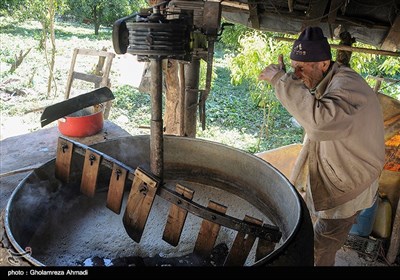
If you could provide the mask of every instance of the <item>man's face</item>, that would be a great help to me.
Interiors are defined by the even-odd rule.
[[[324,73],[329,65],[329,61],[313,62],[304,62],[296,61],[292,60],[291,63],[294,73],[297,78],[301,79],[306,87],[310,89],[314,89],[323,78],[324,77]]]

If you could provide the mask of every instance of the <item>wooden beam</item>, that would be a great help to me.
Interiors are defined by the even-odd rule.
[[[387,253],[386,258],[390,264],[394,263],[399,252],[400,244],[400,203],[398,203],[396,212],[394,216],[394,218],[391,237],[390,242],[389,248]]]
[[[222,1],[221,4],[223,6],[231,7],[239,9],[246,10],[248,11],[249,10],[249,6],[248,4],[235,1]]]
[[[373,79],[377,81],[382,81],[380,82],[384,81],[385,82],[396,83],[400,82],[400,80],[398,79],[393,79],[384,77],[374,76],[369,75],[366,77]]]
[[[256,1],[254,0],[248,0],[249,4],[249,19],[251,23],[252,28],[259,29],[260,29],[260,25],[258,11],[258,6]]]
[[[328,16],[328,22],[331,24],[335,22],[336,20],[337,12],[343,4],[344,4],[345,0],[332,0],[330,6],[330,8]]]
[[[400,52],[395,52],[382,50],[378,50],[365,48],[353,47],[342,45],[334,44],[330,44],[331,48],[343,50],[347,51],[358,52],[374,54],[400,57]],[[282,37],[274,37],[274,39],[282,41],[293,42],[297,39]]]
[[[350,65],[350,61],[352,53],[351,51],[347,51],[339,49],[338,49],[336,53],[336,61],[337,61],[349,67]],[[352,44],[355,43],[355,38],[350,36],[352,35],[347,31],[343,31],[345,32],[341,32],[339,35],[340,40],[339,45],[352,47]]]
[[[294,0],[288,0],[288,9],[290,13],[293,12],[294,2]]]
[[[317,25],[322,19],[324,15],[324,13],[329,2],[328,0],[311,0],[309,6],[309,8],[307,12],[306,17],[303,21],[302,28],[302,30],[307,27],[310,26]]]
[[[389,31],[381,46],[381,49],[395,52],[396,50],[400,49],[400,17],[399,14],[396,18]]]

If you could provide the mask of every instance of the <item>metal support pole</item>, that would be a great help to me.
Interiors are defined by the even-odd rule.
[[[160,58],[150,58],[151,82],[151,124],[150,128],[151,132],[150,139],[150,164],[151,172],[162,180],[163,176],[163,130],[162,107],[162,64]]]

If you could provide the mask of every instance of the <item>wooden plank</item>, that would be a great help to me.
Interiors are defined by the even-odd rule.
[[[163,64],[163,74],[165,75],[166,95],[165,110],[172,113],[165,114],[164,122],[166,127],[165,134],[172,134],[182,136],[184,136],[184,123],[183,121],[185,112],[184,109],[184,95],[185,91],[183,69],[180,62],[177,60],[168,59],[168,63]]]
[[[103,80],[103,78],[102,77],[91,74],[88,74],[74,71],[73,74],[72,79],[77,79],[82,80],[88,82],[94,83],[95,84],[100,85],[100,84]]]
[[[58,138],[57,151],[55,163],[55,177],[63,182],[67,183],[69,180],[70,171],[71,167],[71,161],[73,153],[73,143],[61,138]]]
[[[335,23],[336,19],[337,13],[341,6],[344,4],[345,0],[331,0],[329,13],[328,16],[328,21],[330,24]]]
[[[259,18],[257,1],[253,0],[252,0],[247,1],[249,2],[248,7],[249,5],[249,20],[251,23],[252,28],[259,29],[260,27],[260,25]]]
[[[205,257],[209,257],[216,241],[220,229],[220,225],[207,220],[203,220],[201,226],[195,245],[193,252],[198,255]],[[225,214],[227,210],[227,207],[212,201],[210,201],[207,208],[208,208],[220,213]]]
[[[394,218],[391,236],[390,241],[390,243],[386,257],[386,258],[390,264],[394,263],[399,253],[400,245],[400,201],[397,206],[397,209]]]
[[[400,47],[400,16],[398,15],[388,33],[381,46],[381,49],[396,52]]]
[[[384,122],[385,140],[386,141],[390,139],[400,132],[400,118],[399,120],[400,114],[389,119]]]
[[[126,231],[131,238],[135,241],[139,243],[152,205],[155,198],[157,189],[159,182],[143,173],[143,171],[136,169],[134,174],[135,176],[133,180],[131,190],[128,199],[125,211],[123,218],[123,222]]]
[[[72,88],[73,76],[74,69],[76,61],[76,58],[78,53],[78,49],[76,47],[73,52],[73,54],[70,67],[68,74],[67,82],[66,87],[65,94],[64,98],[67,99],[69,98],[71,89]]]
[[[124,191],[125,183],[127,176],[127,170],[118,165],[119,164],[114,163],[110,180],[108,192],[107,197],[107,201],[106,206],[111,210],[117,214],[120,214],[122,203]]]
[[[322,0],[318,1],[311,1],[309,5],[309,9],[308,10],[305,18],[303,21],[301,30],[302,30],[309,26],[313,26],[318,25],[319,21],[320,22],[324,15],[327,6],[329,2],[329,0]]]
[[[101,82],[99,86],[106,86],[110,88],[111,86],[110,80],[109,77],[111,69],[113,58],[116,56],[114,55],[116,54],[107,52],[108,56],[107,55],[107,60],[105,65],[104,70],[102,77],[103,77]],[[112,104],[112,100],[105,102],[104,116],[104,119],[108,119],[110,111]]]
[[[114,58],[115,56],[115,54],[110,52],[104,51],[95,50],[91,49],[84,49],[80,48],[82,49],[77,49],[77,53],[81,55],[96,56],[101,56]]]
[[[88,148],[85,154],[84,165],[82,173],[82,177],[81,182],[80,191],[87,196],[92,197],[94,196],[96,188],[97,182],[97,178],[101,159],[100,155],[96,153],[96,151],[90,148]]]
[[[183,209],[173,203],[170,208],[166,225],[164,231],[162,239],[168,243],[173,246],[177,246],[178,245],[183,228],[187,215],[188,211]],[[177,183],[176,188],[176,192],[180,194],[184,197],[188,199],[192,200],[194,191],[187,188]]]
[[[238,232],[235,239],[230,251],[225,261],[224,266],[243,266],[254,243],[256,239],[255,235],[246,234],[242,232]],[[259,225],[263,225],[261,220],[245,215],[244,221]]]
[[[288,9],[291,14],[293,11],[294,4],[294,0],[288,0]]]
[[[395,116],[394,116],[384,121],[384,127],[386,127],[390,126],[394,123],[398,122],[400,119],[400,114]]]
[[[115,57],[115,54],[111,52],[87,49],[80,49],[76,48],[74,51],[72,60],[69,72],[65,94],[65,99],[69,99],[70,93],[74,79],[82,80],[88,82],[94,83],[95,88],[106,86],[111,87],[109,76],[111,68],[113,58]],[[87,74],[79,72],[74,71],[74,69],[78,53],[79,55],[94,56],[99,56],[99,59],[103,59],[106,60],[103,67],[104,71],[101,76],[96,75],[92,74]],[[112,101],[108,101],[104,103],[105,107],[103,117],[104,115],[104,119],[108,119],[109,113],[112,105]]]
[[[236,9],[245,10],[248,11],[249,9],[249,5],[247,3],[243,3],[235,1],[222,1],[221,4],[222,6],[235,8]],[[226,11],[226,9],[223,10]],[[237,12],[236,10],[234,11]]]

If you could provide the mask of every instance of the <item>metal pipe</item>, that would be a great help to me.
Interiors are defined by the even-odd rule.
[[[150,145],[150,164],[151,172],[156,176],[162,180],[163,176],[163,130],[162,107],[162,65],[161,60],[158,56],[157,58],[150,58],[151,84],[151,106]]]

